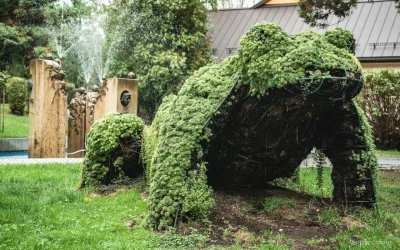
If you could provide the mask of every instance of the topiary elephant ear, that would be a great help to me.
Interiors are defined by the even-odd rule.
[[[143,168],[139,162],[142,134],[145,125],[143,121],[134,114],[109,113],[94,123],[88,135],[86,155],[83,163],[82,174],[81,187],[101,185],[105,185],[125,176],[131,177],[135,177],[143,173]]]
[[[327,41],[333,45],[337,46],[336,47],[348,50],[353,54],[355,54],[356,44],[356,40],[351,32],[347,30],[345,30],[341,28],[337,28],[335,29],[326,31],[324,35]]]

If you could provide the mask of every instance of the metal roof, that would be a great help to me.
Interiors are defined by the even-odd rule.
[[[395,1],[378,1],[373,2],[362,2],[358,3],[356,8],[351,15],[339,23],[337,17],[332,16],[329,21],[330,26],[326,29],[333,29],[337,27],[343,28],[352,32],[357,40],[356,55],[360,61],[377,61],[396,60],[400,61],[400,15],[395,7]],[[266,7],[245,9],[222,10],[209,12],[209,19],[213,27],[213,31],[211,35],[213,54],[220,60],[236,53],[239,46],[239,39],[255,24],[262,21],[273,22],[279,25],[290,35],[295,35],[301,31],[306,29],[310,29],[310,26],[304,23],[298,14],[298,6],[294,5],[282,6],[264,6]],[[312,30],[322,33],[323,29],[312,28]]]

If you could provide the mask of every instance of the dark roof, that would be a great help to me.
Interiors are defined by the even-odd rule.
[[[331,17],[329,21],[330,26],[326,29],[333,29],[337,27],[343,28],[352,32],[357,40],[356,55],[360,61],[374,59],[374,61],[385,61],[388,59],[400,57],[400,15],[395,7],[395,1],[382,1],[378,2],[362,2],[358,3],[356,8],[351,15],[338,24],[338,17]],[[255,24],[262,21],[273,22],[279,25],[290,35],[295,35],[303,30],[310,29],[310,27],[302,21],[298,14],[298,6],[292,5],[284,6],[268,6],[257,8],[244,9],[224,10],[209,12],[210,21],[213,27],[213,31],[211,36],[213,53],[220,61],[228,56],[235,54],[238,48],[240,38]],[[323,33],[323,29],[312,28],[311,30]]]

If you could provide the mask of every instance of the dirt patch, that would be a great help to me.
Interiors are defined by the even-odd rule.
[[[124,186],[113,187],[115,188],[100,189],[90,193],[90,197],[104,196],[105,197],[112,197],[116,195],[118,193],[124,193],[130,190],[133,186],[134,185],[122,185]]]
[[[108,185],[103,185],[95,187],[93,191],[89,193],[89,196],[92,197],[102,196],[105,197],[112,197],[116,195],[118,193],[125,193],[132,189],[133,188],[135,188],[140,191],[144,191],[145,189],[145,183],[143,178],[142,177],[132,178],[126,177],[118,180]]]
[[[125,223],[125,226],[131,229],[132,229],[136,226],[137,222],[136,219],[132,219],[134,220],[130,220]]]
[[[324,246],[329,246],[334,249],[338,246],[332,239],[343,226],[339,217],[337,226],[330,226],[320,223],[318,216],[322,210],[335,205],[327,200],[299,194],[289,190],[274,187],[273,189],[262,190],[258,189],[226,190],[217,190],[215,193],[216,205],[211,217],[212,224],[210,237],[212,245],[241,245],[247,248],[247,242],[259,240],[259,242],[263,241],[280,243],[281,241],[286,245],[294,249],[320,249]],[[263,202],[267,197],[268,201],[279,200],[283,198],[294,202],[295,206],[289,208],[279,207],[272,212],[268,213],[263,210]],[[311,241],[318,242],[318,244],[307,244]]]
[[[380,170],[379,173],[379,177],[385,180],[385,183],[388,185],[398,185],[400,182],[400,170]]]
[[[343,216],[342,221],[345,227],[350,229],[355,228],[366,228],[367,225],[360,221],[350,217],[344,217]]]

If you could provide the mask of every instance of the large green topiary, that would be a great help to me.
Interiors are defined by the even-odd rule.
[[[141,136],[144,125],[143,121],[135,115],[129,114],[110,113],[95,122],[90,131],[88,137],[86,154],[82,168],[82,176],[81,187],[92,186],[107,184],[121,177],[128,176],[133,177],[143,172],[143,168],[139,164],[139,155],[141,144]]]
[[[9,103],[9,106],[12,114],[19,115],[24,115],[24,110],[25,108],[28,95],[27,90],[27,80],[22,78],[16,77],[12,77],[7,80],[7,85],[6,87],[7,91],[7,95]]]
[[[220,64],[203,67],[187,80],[178,94],[165,97],[157,113],[152,126],[145,134],[143,157],[146,164],[150,188],[149,209],[149,224],[159,229],[174,225],[178,214],[184,214],[202,220],[210,214],[213,202],[211,189],[207,187],[207,177],[205,173],[205,162],[212,162],[208,168],[220,183],[259,185],[280,176],[290,176],[314,144],[325,150],[337,165],[333,175],[336,188],[334,193],[335,199],[350,202],[365,199],[365,203],[374,203],[373,183],[369,181],[376,164],[375,156],[371,153],[370,133],[364,129],[365,120],[360,110],[352,104],[351,99],[360,91],[362,84],[360,64],[347,45],[353,41],[346,31],[338,30],[321,35],[311,31],[304,31],[292,39],[277,25],[270,23],[261,23],[254,26],[240,41],[239,55],[228,58]],[[192,186],[189,190],[201,190],[195,194],[204,206],[191,206],[194,196],[187,192],[188,182]],[[199,181],[191,181],[194,173],[200,173]],[[277,144],[271,149],[268,140],[275,140]],[[345,139],[349,147],[345,151],[343,144]],[[343,185],[347,186],[347,193],[343,195]],[[298,142],[301,136],[309,139]],[[336,150],[338,157],[330,155]],[[324,134],[331,129],[331,135]],[[315,141],[314,136],[322,139]],[[299,129],[305,130],[299,135]]]
[[[347,31],[339,30],[321,35],[311,31],[305,31],[291,39],[277,24],[261,23],[256,25],[241,39],[239,54],[228,58],[219,64],[202,67],[188,78],[178,94],[165,97],[156,114],[152,126],[143,130],[143,146],[141,152],[141,161],[146,165],[146,177],[150,193],[148,203],[149,213],[146,221],[151,228],[164,229],[177,224],[179,218],[183,217],[207,223],[214,204],[212,187],[237,185],[255,187],[265,187],[267,182],[279,177],[290,177],[313,147],[323,151],[333,162],[332,180],[334,184],[333,199],[348,204],[373,204],[375,200],[374,185],[373,181],[377,165],[370,128],[361,109],[351,101],[360,91],[362,86],[361,66],[348,45],[353,39]],[[96,140],[89,138],[89,143],[98,146],[89,150],[84,165],[88,170],[97,169],[92,175],[104,176],[109,167],[102,167],[109,153],[101,153],[103,164],[88,161],[98,153],[107,137],[106,133],[97,133]],[[139,133],[142,127],[132,126]],[[130,163],[135,165],[138,161]]]

